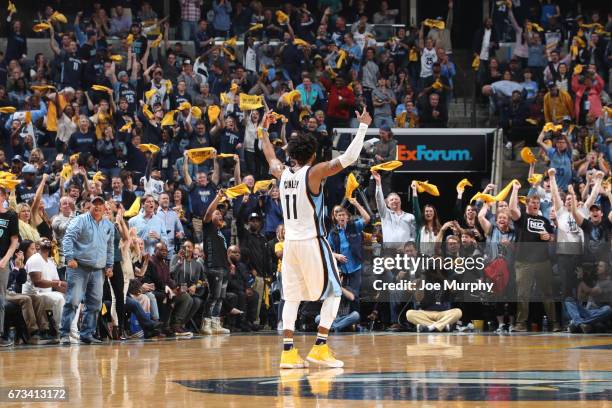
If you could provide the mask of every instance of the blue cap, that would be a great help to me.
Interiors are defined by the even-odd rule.
[[[391,128],[387,125],[382,125],[379,129],[384,131],[391,132]]]
[[[26,164],[22,169],[22,173],[29,173],[36,174],[37,172],[37,170],[35,166],[31,164]]]

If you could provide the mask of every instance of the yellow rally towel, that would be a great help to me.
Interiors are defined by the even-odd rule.
[[[400,161],[394,160],[392,161],[391,161],[375,165],[370,168],[370,171],[392,171],[402,166],[404,164]]]
[[[130,218],[136,216],[140,211],[141,203],[141,199],[140,197],[136,197],[136,198],[130,207],[124,214],[124,218]]]
[[[396,116],[396,123],[397,127],[403,128],[405,126],[407,117],[407,111],[404,111],[402,112]]]
[[[10,13],[16,13],[17,11],[15,4],[11,1],[9,0],[8,3],[7,7],[7,11]]]
[[[192,162],[196,164],[200,164],[212,157],[215,151],[215,149],[211,147],[206,147],[202,148],[198,148],[192,149],[187,150],[187,156]]]
[[[419,58],[418,55],[418,51],[416,47],[412,47],[409,52],[409,56],[408,58],[409,62],[417,62]]]
[[[123,61],[123,57],[121,55],[115,54],[110,56],[111,61],[117,62],[121,62]]]
[[[141,144],[137,147],[143,152],[149,152],[153,154],[156,154],[160,149],[157,145],[153,144]]]
[[[579,64],[575,66],[573,73],[576,75],[577,75],[581,74],[583,70],[583,66]]]
[[[163,118],[161,122],[161,126],[174,126],[175,123],[174,116],[178,111],[176,110],[171,110],[166,113]]]
[[[235,82],[231,84],[230,89],[230,93],[231,91],[234,95],[238,93],[239,87],[239,85]]]
[[[14,190],[18,184],[19,185],[22,181],[23,180],[13,179],[0,179],[0,187],[2,187],[8,190]]]
[[[289,19],[288,15],[283,12],[279,10],[277,10],[275,14],[275,15],[277,19],[278,23],[282,25],[287,23]]]
[[[144,104],[142,108],[143,114],[150,120],[154,120],[155,117],[153,113],[147,104]]]
[[[439,79],[436,79],[434,83],[432,84],[432,88],[439,90],[443,88],[443,84],[441,83]]]
[[[229,188],[225,190],[225,195],[230,199],[232,199],[246,194],[250,194],[250,190],[246,184],[243,183],[230,188]]]
[[[237,37],[235,36],[229,39],[224,41],[223,44],[225,46],[234,48],[236,47]]]
[[[253,193],[255,193],[261,190],[266,190],[270,188],[275,182],[274,178],[269,180],[261,180],[256,182],[253,189]]]
[[[131,45],[133,43],[134,39],[134,38],[133,34],[129,34],[126,38],[126,43],[127,45]]]
[[[191,115],[196,119],[201,119],[202,115],[202,111],[199,107],[195,106],[191,108]]]
[[[0,113],[6,114],[10,114],[16,112],[16,108],[11,106],[6,106],[4,107],[0,107]]]
[[[301,46],[305,48],[310,48],[311,46],[311,44],[304,40],[299,38],[295,38],[293,42],[293,44],[297,46]]]
[[[275,112],[271,112],[274,122],[274,123],[279,120],[281,120],[281,122],[286,123],[288,122],[288,119],[283,115]]]
[[[348,56],[347,52],[346,51],[341,49],[340,51],[339,49],[339,56],[336,63],[336,69],[340,69],[346,60]]]
[[[41,22],[43,23],[39,23],[33,26],[33,28],[32,28],[34,32],[42,32],[50,29],[51,28],[50,24],[49,24],[45,22]]]
[[[542,181],[543,177],[543,174],[534,173],[531,177],[528,178],[528,182],[531,184],[538,184]]]
[[[417,189],[418,192],[421,193],[425,192],[433,196],[440,196],[439,190],[438,189],[436,185],[428,183],[428,181],[416,181]]]
[[[527,25],[526,27],[528,32],[530,32],[533,30],[537,31],[538,32],[542,32],[544,31],[542,27],[536,23],[527,23]]]
[[[144,93],[145,97],[145,101],[147,102],[156,94],[157,90],[156,88],[152,88],[150,89]]]
[[[534,126],[538,124],[538,121],[535,119],[531,118],[527,118],[525,121],[529,123]]]
[[[495,197],[496,202],[497,201],[502,201],[506,199],[512,188],[513,182],[518,180],[514,179],[508,183]]]
[[[562,125],[555,125],[551,122],[549,122],[544,125],[543,130],[545,132],[558,132],[562,130]]]
[[[129,121],[118,130],[121,132],[127,132],[125,133],[131,132],[132,126],[133,126],[133,122],[131,121]]]
[[[576,57],[578,55],[578,51],[579,51],[577,46],[573,45],[570,48],[570,52],[572,57]]]
[[[493,196],[489,194],[485,194],[481,192],[478,192],[478,193],[474,195],[470,201],[471,202],[478,200],[484,201],[485,203],[490,204],[494,203],[497,200]]]
[[[94,182],[102,181],[106,179],[106,177],[101,173],[103,172],[99,171],[95,173],[92,178]]]
[[[283,102],[288,105],[292,105],[295,102],[300,100],[301,98],[300,92],[296,90],[294,90],[284,94],[281,98],[282,102]]]
[[[209,105],[207,109],[207,113],[209,121],[209,123],[214,124],[217,120],[221,111],[220,107],[216,105]]]
[[[69,23],[65,15],[56,11],[49,17],[49,20],[65,24]]]
[[[254,110],[263,107],[262,98],[260,95],[249,95],[241,92],[239,96],[240,100],[239,104],[241,111],[250,110]]]
[[[51,91],[53,91],[57,89],[53,86],[49,85],[33,85],[32,87],[31,85],[31,90],[42,92]]]
[[[431,28],[435,28],[439,30],[444,30],[445,26],[445,25],[444,21],[433,19],[427,19],[422,23],[426,26]]]
[[[151,48],[156,48],[160,45],[163,38],[163,35],[160,33],[157,37],[156,39],[151,42]]]
[[[221,159],[230,158],[234,158],[234,154],[228,153],[219,153],[218,155],[217,153],[217,158]]]
[[[537,159],[530,148],[529,147],[525,147],[521,150],[520,155],[521,159],[527,164],[532,164],[537,162]]]
[[[233,52],[228,49],[224,47],[220,50],[230,58],[230,60],[234,61],[236,58],[236,57]]]
[[[480,64],[480,58],[478,54],[476,54],[473,59],[472,62],[471,66],[474,71],[478,71]]]
[[[222,105],[227,105],[232,103],[226,93],[222,93],[218,96],[220,96],[220,100]]]
[[[108,93],[112,93],[112,92],[111,88],[101,85],[93,85],[90,87],[94,90]]]
[[[72,174],[72,167],[70,164],[66,163],[67,164],[64,164],[61,172],[60,173],[60,177],[66,180],[70,178]]]
[[[2,171],[0,171],[0,179],[7,179],[12,180],[16,179],[17,176],[14,174],[10,172]]]
[[[518,196],[518,200],[522,205],[526,205],[527,203],[527,197],[525,196]]]
[[[466,178],[463,178],[457,185],[457,189],[465,190],[466,185],[467,186],[471,187],[473,186],[471,182]]]
[[[185,101],[181,103],[178,108],[179,111],[187,110],[191,109],[192,105],[187,101]]]
[[[351,198],[353,193],[359,186],[359,184],[354,174],[350,173],[348,177],[347,177],[345,189],[345,198]]]
[[[247,31],[247,32],[251,32],[263,29],[263,24],[258,23],[251,26]]]
[[[589,29],[594,28],[597,30],[602,30],[605,28],[599,23],[591,23],[589,24],[580,24],[580,28]]]

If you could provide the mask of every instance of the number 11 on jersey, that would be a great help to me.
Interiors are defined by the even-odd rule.
[[[286,211],[285,218],[288,220],[292,219],[297,219],[297,195],[295,194],[286,194],[285,197]]]

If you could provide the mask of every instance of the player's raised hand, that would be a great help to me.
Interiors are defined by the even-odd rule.
[[[361,114],[360,115],[358,111],[355,111],[356,117],[358,119],[359,123],[363,123],[369,126],[371,124],[372,120],[372,119],[365,106],[364,106],[363,110]]]

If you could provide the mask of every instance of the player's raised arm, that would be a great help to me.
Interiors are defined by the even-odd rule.
[[[373,119],[364,107],[362,113],[356,112],[356,116],[360,124],[357,132],[351,143],[343,154],[332,160],[314,165],[310,171],[308,181],[312,191],[318,191],[322,180],[330,176],[337,174],[345,168],[350,166],[358,159],[362,149],[366,132]]]
[[[272,121],[271,112],[266,112],[262,121],[262,148],[270,169],[270,174],[279,179],[284,169],[284,165],[282,163],[277,157],[273,146],[269,139],[268,128]]]

